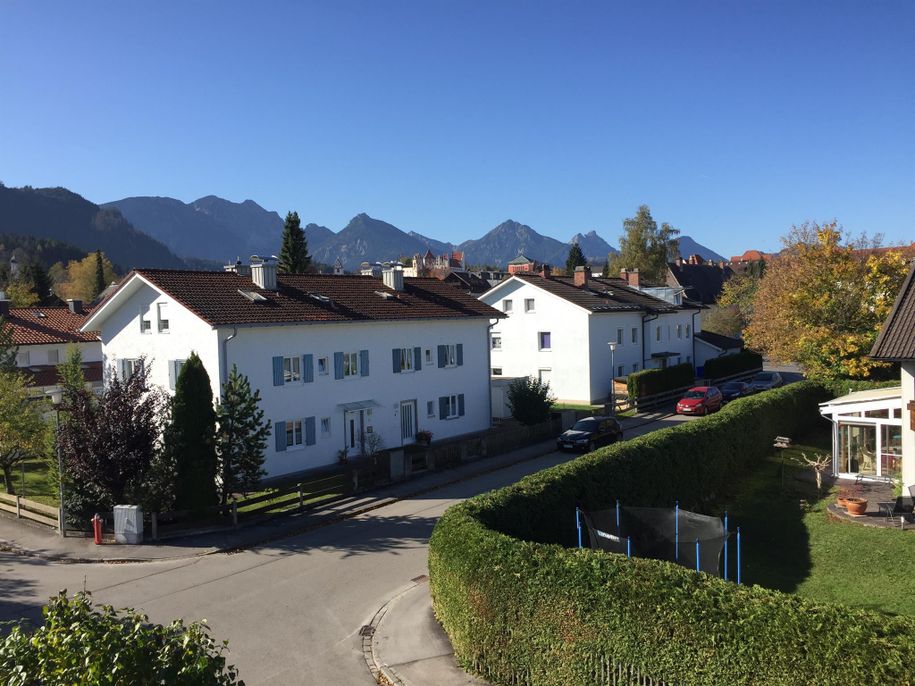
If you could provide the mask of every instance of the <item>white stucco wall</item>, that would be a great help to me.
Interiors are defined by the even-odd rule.
[[[169,360],[185,360],[193,350],[197,352],[209,374],[214,395],[218,395],[220,391],[218,349],[216,344],[217,334],[215,330],[177,302],[146,284],[142,284],[122,305],[112,312],[101,328],[100,334],[106,374],[112,369],[119,373],[119,360],[146,357],[149,373],[149,382],[169,390]],[[167,303],[169,326],[168,332],[159,332],[157,317],[157,303]],[[141,313],[150,318],[151,326],[149,332],[142,332],[140,326]]]
[[[590,348],[587,353],[590,360],[590,382],[588,400],[592,402],[600,402],[608,397],[610,390],[610,378],[619,376],[619,367],[623,366],[623,376],[627,376],[632,372],[644,369],[642,357],[642,323],[643,311],[629,313],[595,313],[590,315],[589,320],[590,327],[589,332]],[[617,342],[613,355],[614,370],[611,370],[611,358],[609,345],[611,341]],[[618,341],[618,329],[622,329],[622,345]],[[632,333],[635,328],[635,343]]]
[[[488,357],[487,320],[470,319],[457,321],[388,322],[302,325],[278,327],[239,328],[237,336],[226,345],[228,366],[236,365],[249,379],[253,388],[260,390],[265,416],[273,422],[316,417],[316,445],[290,447],[278,452],[272,437],[267,449],[265,467],[271,476],[334,464],[345,440],[343,403],[373,401],[370,424],[383,439],[386,448],[401,446],[400,401],[417,401],[417,429],[431,431],[437,440],[488,429],[491,423]],[[314,381],[274,386],[272,360],[274,356],[300,356],[313,354],[315,368]],[[335,352],[355,352],[369,350],[369,376],[334,379],[333,358]],[[417,372],[393,373],[392,349],[422,347],[422,368]],[[437,368],[437,345],[463,344],[463,366]],[[445,420],[439,418],[439,397],[464,394],[465,416]],[[318,374],[319,357],[327,357],[329,367],[327,375]],[[321,418],[330,418],[330,435],[321,435]],[[433,403],[433,417],[428,414],[428,402]],[[231,334],[231,329],[220,331],[221,338]],[[426,350],[431,354],[431,364],[427,363]]]
[[[21,358],[17,358],[18,366],[32,366],[57,365],[66,361],[68,349],[71,345],[78,345],[84,362],[97,362],[102,360],[102,347],[100,342],[94,342],[63,343],[49,344],[23,345],[18,346],[18,354],[28,353],[28,364],[18,364]],[[57,359],[52,358],[53,352],[57,352]]]
[[[911,417],[909,409],[909,403],[915,401],[915,361],[909,361],[901,363],[902,409],[902,477],[904,489],[915,484],[915,432],[911,427]]]
[[[504,312],[504,299],[512,300],[512,311],[507,318],[497,322],[492,329],[493,334],[501,337],[502,347],[491,351],[491,367],[502,370],[502,376],[548,378],[553,393],[559,400],[585,402],[591,398],[591,361],[587,352],[589,345],[589,312],[530,284],[520,281],[512,281],[497,290],[481,295],[480,300]],[[541,332],[550,332],[550,350],[541,350],[539,336]],[[525,299],[534,299],[534,312],[525,312]]]

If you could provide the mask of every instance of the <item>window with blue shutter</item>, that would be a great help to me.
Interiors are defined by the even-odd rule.
[[[314,445],[316,441],[316,431],[315,416],[305,418],[305,442],[306,446]]]
[[[414,367],[416,371],[422,370],[422,351],[421,347],[414,347],[413,351],[414,357]]]
[[[303,377],[303,382],[307,383],[314,382],[314,373],[313,354],[305,354],[303,357],[303,369],[302,373]]]
[[[447,418],[448,414],[449,404],[449,399],[446,395],[439,398],[439,419],[443,420]]]
[[[392,349],[392,369],[393,373],[397,374],[401,372],[401,348]]]
[[[284,385],[284,381],[283,356],[276,356],[272,358],[273,374],[273,386],[280,386]]]
[[[343,363],[344,353],[342,352],[334,352],[334,378],[338,380],[344,378],[344,367]]]
[[[460,394],[457,396],[458,404],[458,416],[464,416],[465,412],[464,394]]]
[[[438,367],[442,368],[446,366],[446,345],[437,345],[438,353]]]
[[[275,446],[276,452],[281,452],[286,450],[286,421],[279,421],[274,423]]]
[[[456,346],[456,366],[463,366],[463,345],[459,343]]]
[[[369,376],[369,350],[360,350],[360,374],[363,378]]]

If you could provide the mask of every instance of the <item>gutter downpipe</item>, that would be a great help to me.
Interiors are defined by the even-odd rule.
[[[233,333],[222,341],[222,362],[221,371],[220,396],[222,396],[222,389],[228,379],[228,366],[227,349],[228,343],[236,337],[238,332],[237,330],[237,326],[233,326]]]
[[[491,332],[492,328],[497,324],[499,320],[495,320],[486,327],[485,334],[485,344],[487,352],[487,366],[488,392],[489,422],[490,428],[493,428],[492,403],[492,377],[491,354],[491,343],[492,339]]]
[[[697,331],[695,323],[695,317],[701,313],[701,309],[699,309],[692,314],[692,339],[691,343],[692,347],[692,364],[695,372],[697,368],[697,363],[695,338]]]

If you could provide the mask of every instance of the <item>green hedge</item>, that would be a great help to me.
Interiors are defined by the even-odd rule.
[[[686,363],[661,369],[648,369],[630,374],[627,380],[627,390],[630,399],[634,399],[665,392],[692,385],[696,381],[692,364]]]
[[[625,504],[653,506],[672,505],[677,498],[684,507],[701,511],[757,461],[768,456],[774,435],[796,435],[818,420],[817,403],[828,397],[823,387],[806,382],[735,401],[714,415],[626,441],[528,477],[514,485],[476,497],[448,510],[436,526],[430,541],[429,564],[433,605],[463,666],[496,684],[575,686],[609,683],[603,675],[614,664],[628,665],[657,680],[691,686],[846,684],[912,684],[915,659],[915,619],[815,602],[759,587],[740,586],[669,563],[575,549],[574,507],[608,508],[618,496]]]
[[[842,396],[853,392],[901,386],[899,379],[887,381],[856,380],[848,379],[834,379],[820,382],[827,390],[832,398]]]
[[[763,367],[763,359],[760,354],[752,351],[744,351],[737,354],[709,359],[705,364],[703,368],[703,376],[708,379],[717,379],[747,371],[759,369]]]

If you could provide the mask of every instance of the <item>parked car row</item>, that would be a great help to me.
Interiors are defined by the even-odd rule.
[[[749,382],[733,381],[726,382],[719,387],[711,386],[699,386],[689,389],[676,406],[676,413],[687,415],[705,415],[719,410],[722,405],[735,399],[782,386],[785,382],[779,372],[760,372],[750,379]]]

